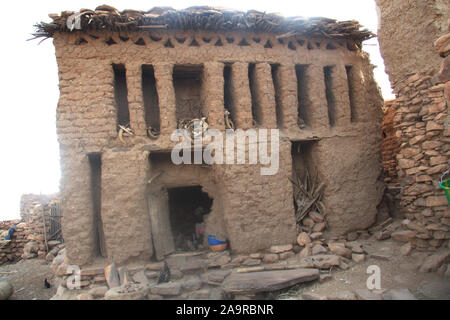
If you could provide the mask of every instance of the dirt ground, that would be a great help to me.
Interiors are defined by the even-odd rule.
[[[303,293],[313,293],[330,298],[343,298],[348,297],[350,292],[359,289],[366,289],[366,281],[371,274],[366,273],[368,266],[373,265],[379,266],[381,275],[381,289],[408,288],[413,295],[418,299],[433,300],[450,300],[450,279],[440,276],[436,273],[423,273],[418,270],[422,263],[424,258],[431,253],[413,250],[411,255],[405,257],[399,253],[401,244],[392,240],[377,241],[375,240],[357,240],[361,243],[368,254],[365,261],[358,264],[354,264],[347,270],[336,269],[331,271],[332,279],[323,283],[315,282],[298,286],[284,292],[276,297],[278,299],[301,299]],[[374,255],[377,257],[370,257]]]
[[[332,279],[322,283],[318,281],[293,287],[287,290],[269,295],[268,299],[286,299],[293,300],[302,299],[302,293],[315,293],[322,297],[335,298],[346,298],[354,290],[366,288],[366,280],[371,275],[366,273],[368,265],[378,265],[381,272],[381,289],[408,288],[417,299],[450,300],[450,280],[435,273],[422,273],[418,271],[423,259],[430,253],[413,250],[410,256],[402,256],[399,251],[401,244],[392,240],[377,241],[373,240],[359,240],[368,255],[364,262],[357,264],[352,264],[348,270],[334,269],[330,272]],[[52,297],[56,292],[56,286],[45,288],[43,279],[48,278],[52,283],[53,275],[48,262],[38,259],[22,260],[17,263],[0,266],[0,279],[9,279],[15,289],[15,293],[11,299],[22,300],[46,300]]]
[[[56,286],[51,286],[51,288],[46,288],[44,285],[44,279],[47,278],[52,282],[53,274],[47,261],[40,259],[31,259],[27,260],[21,260],[13,264],[0,265],[0,280],[7,279],[10,281],[14,288],[15,292],[10,299],[15,300],[49,300],[56,292]]]

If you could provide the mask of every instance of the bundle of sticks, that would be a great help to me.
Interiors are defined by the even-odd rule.
[[[302,222],[303,218],[307,216],[309,212],[316,211],[321,214],[325,216],[325,207],[322,201],[323,190],[326,184],[319,182],[318,172],[316,171],[315,175],[312,177],[307,169],[304,171],[306,172],[302,178],[299,176],[298,172],[294,167],[293,179],[290,179],[293,184],[294,190],[294,200],[297,206],[296,215],[296,221],[298,225]]]

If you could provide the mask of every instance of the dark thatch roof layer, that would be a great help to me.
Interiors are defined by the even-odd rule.
[[[78,12],[65,11],[60,14],[48,14],[54,20],[49,23],[42,22],[35,25],[37,31],[33,34],[34,38],[47,38],[52,37],[55,32],[68,32],[77,30],[86,31],[104,30],[111,31],[130,31],[168,29],[173,30],[201,30],[218,32],[235,31],[263,32],[272,33],[286,37],[300,35],[304,36],[334,39],[351,39],[359,43],[376,36],[366,29],[361,29],[361,25],[356,21],[338,21],[331,19],[319,17],[315,18],[293,17],[286,18],[274,13],[268,13],[252,10],[244,12],[227,9],[204,6],[191,7],[180,11],[169,7],[155,7],[148,11],[125,10],[121,12],[109,5],[101,5],[94,10],[82,9]]]

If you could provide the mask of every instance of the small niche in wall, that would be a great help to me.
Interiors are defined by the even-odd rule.
[[[309,119],[311,111],[310,108],[310,104],[308,94],[309,94],[308,89],[308,65],[303,65],[299,64],[295,66],[297,82],[298,109],[298,126],[302,129],[306,127],[306,126],[310,124],[310,119]]]
[[[349,65],[345,65],[346,72],[348,85],[348,89],[350,108],[350,118],[351,122],[355,122],[357,120],[357,116],[355,102],[355,78],[353,66]]]
[[[127,89],[126,72],[125,66],[122,64],[112,64],[114,75],[114,92],[116,109],[117,117],[117,132],[119,129],[119,125],[124,126],[129,126],[130,120],[128,101],[127,97],[128,93]]]
[[[146,128],[152,132],[160,132],[160,115],[159,102],[157,90],[156,85],[156,80],[154,74],[154,69],[152,65],[142,65],[142,86],[145,116]]]
[[[332,128],[335,125],[336,111],[336,105],[334,93],[333,88],[333,66],[325,66],[323,69],[324,75],[325,87],[328,112],[329,123]]]
[[[176,101],[176,117],[177,121],[189,119],[200,118],[203,116],[203,109],[201,96],[203,65],[175,65],[173,71],[173,83],[175,91]]]

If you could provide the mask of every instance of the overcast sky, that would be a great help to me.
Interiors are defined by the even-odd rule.
[[[50,22],[49,13],[58,13],[64,10],[76,11],[83,7],[93,9],[104,2],[85,0],[69,1],[53,0],[42,0],[38,1],[9,1],[2,4],[3,15],[0,22],[2,32],[1,69],[0,81],[1,95],[1,119],[0,125],[1,137],[0,178],[0,220],[19,218],[19,201],[22,193],[50,193],[58,191],[60,178],[59,151],[56,137],[55,112],[59,95],[58,87],[57,67],[52,39],[46,40],[38,46],[38,41],[27,41],[33,31],[33,24],[40,21]],[[322,16],[342,20],[355,19],[376,34],[378,21],[374,0],[303,0],[251,1],[233,0],[219,1],[178,1],[174,0],[156,1],[139,1],[135,0],[119,1],[110,1],[106,2],[118,9],[138,9],[145,10],[155,6],[169,6],[180,9],[196,5],[222,6],[245,11],[251,9],[270,12],[278,12],[286,16]],[[375,76],[386,100],[393,97],[378,48],[377,39],[366,41],[365,50],[370,53],[372,64],[376,65]]]

